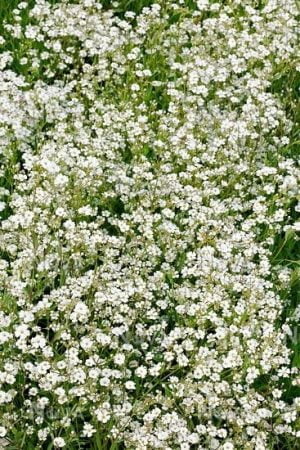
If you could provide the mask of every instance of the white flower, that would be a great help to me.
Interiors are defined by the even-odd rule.
[[[65,440],[64,439],[60,437],[57,437],[53,439],[53,443],[54,447],[61,448],[63,448],[66,444]]]
[[[45,428],[46,429],[42,429],[38,430],[38,438],[40,441],[44,441],[46,440],[49,433],[49,429]]]
[[[234,450],[235,447],[234,446],[231,442],[227,442],[223,444],[222,449],[225,450]]]
[[[107,423],[110,419],[111,415],[107,408],[99,408],[95,410],[95,413],[98,421],[102,423]]]
[[[59,51],[60,53],[62,46],[61,48],[61,43],[58,41],[54,42],[54,43],[52,47],[54,51],[58,53]]]
[[[80,343],[81,347],[86,351],[90,350],[91,349],[93,345],[93,341],[89,338],[87,337],[83,337],[82,339],[81,337]]]
[[[117,365],[123,365],[125,361],[125,355],[121,353],[117,353],[114,357],[114,363]]]
[[[64,175],[60,174],[59,174],[55,177],[54,184],[57,186],[63,186],[67,184],[68,182],[68,177]]]
[[[197,6],[200,11],[208,9],[209,4],[209,0],[197,0]]]
[[[139,85],[135,83],[136,84],[132,84],[131,86],[131,90],[135,92],[139,91],[140,90],[140,86]]]
[[[99,382],[101,386],[108,387],[110,384],[110,379],[107,377],[102,377],[104,378],[100,378]]]
[[[92,436],[96,431],[96,430],[92,425],[88,423],[84,423],[83,430],[82,434],[83,434],[84,437],[88,437],[88,438],[92,437]]]
[[[78,302],[75,306],[75,307],[73,311],[70,315],[70,318],[72,322],[76,322],[77,321],[82,322],[86,322],[88,319],[90,312],[89,314],[89,310],[85,303],[81,302]]]
[[[142,366],[138,367],[135,371],[136,376],[137,376],[142,379],[146,377],[147,373],[147,368],[145,366]]]
[[[134,382],[132,381],[127,381],[125,384],[126,389],[129,390],[135,390],[136,387]]]

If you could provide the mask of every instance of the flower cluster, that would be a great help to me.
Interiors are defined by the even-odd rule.
[[[4,447],[18,444],[18,448],[124,448],[140,450],[267,449],[290,442],[294,449],[299,438],[299,398],[288,394],[300,388],[300,376],[289,343],[293,335],[292,324],[299,315],[299,307],[290,318],[286,313],[290,285],[296,274],[277,258],[279,238],[297,243],[300,171],[290,143],[294,128],[292,99],[280,93],[289,69],[296,77],[300,70],[297,60],[297,5],[295,0],[269,0],[118,2],[90,0],[20,2],[2,28],[0,64],[0,208],[1,212],[0,249],[1,306],[0,311],[0,435]],[[133,10],[122,8],[122,3],[135,4]]]

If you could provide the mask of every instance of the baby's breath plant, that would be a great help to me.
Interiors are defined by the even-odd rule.
[[[299,289],[300,176],[299,161],[299,9],[296,0],[156,0],[9,0],[0,0],[0,340],[0,449],[191,450],[240,450],[297,449],[300,435],[299,410],[300,406]]]

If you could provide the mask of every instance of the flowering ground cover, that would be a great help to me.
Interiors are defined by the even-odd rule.
[[[192,450],[211,449],[233,450],[298,449],[300,440],[300,353],[298,332],[300,279],[299,258],[300,207],[299,58],[299,6],[295,0],[27,0],[0,0],[0,290],[0,449]]]

